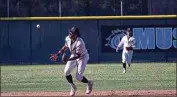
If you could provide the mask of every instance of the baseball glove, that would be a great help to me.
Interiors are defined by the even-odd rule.
[[[69,58],[66,54],[67,53],[63,53],[62,58],[63,63],[66,63],[67,62]]]
[[[52,61],[56,61],[58,57],[58,55],[56,54],[51,54],[50,60],[51,58]]]

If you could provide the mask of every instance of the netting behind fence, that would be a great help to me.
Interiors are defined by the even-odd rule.
[[[157,14],[155,15],[166,14],[176,14],[177,12],[177,1],[175,0],[0,0],[0,17],[19,17],[38,16],[47,16],[45,17],[53,16],[104,16],[102,15],[111,16],[117,15],[120,16],[121,14],[121,10],[123,15],[146,15],[151,14],[149,15]]]

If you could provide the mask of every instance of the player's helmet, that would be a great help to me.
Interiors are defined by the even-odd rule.
[[[69,31],[69,33],[71,33],[78,36],[78,37],[82,36],[80,34],[80,32],[79,28],[76,27],[72,27]]]
[[[133,31],[132,33],[131,28],[128,28],[126,34],[130,36],[133,36]]]

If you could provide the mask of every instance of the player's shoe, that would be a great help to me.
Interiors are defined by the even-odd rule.
[[[93,81],[89,81],[86,88],[86,94],[90,94],[92,91],[93,85]]]
[[[130,67],[130,64],[128,64],[128,67]]]
[[[122,74],[126,73],[126,69],[124,67],[123,70]]]
[[[75,84],[71,84],[70,96],[74,96],[77,89],[77,88]]]

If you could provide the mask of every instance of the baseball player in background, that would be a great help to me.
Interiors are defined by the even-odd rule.
[[[73,27],[69,30],[69,34],[65,39],[65,45],[59,50],[57,54],[52,54],[50,58],[52,61],[56,61],[58,57],[59,53],[60,54],[66,53],[65,52],[68,48],[71,53],[70,57],[66,58],[63,60],[66,64],[64,71],[65,76],[71,87],[70,96],[74,96],[75,95],[75,91],[77,90],[76,86],[73,82],[71,73],[74,68],[77,67],[76,78],[77,80],[81,82],[86,83],[86,94],[90,94],[92,90],[93,83],[90,79],[89,81],[84,75],[83,77],[84,70],[85,72],[86,65],[89,59],[89,55],[87,49],[86,49],[84,41],[80,38],[80,32],[78,28],[74,27]]]
[[[124,36],[123,37],[119,43],[116,49],[116,52],[118,52],[123,45],[122,59],[123,69],[123,73],[126,73],[126,65],[127,63],[130,68],[133,53],[133,49],[135,46],[135,42],[136,44],[135,37],[134,39],[133,34],[131,30],[130,29],[129,27],[126,32],[126,35]]]

